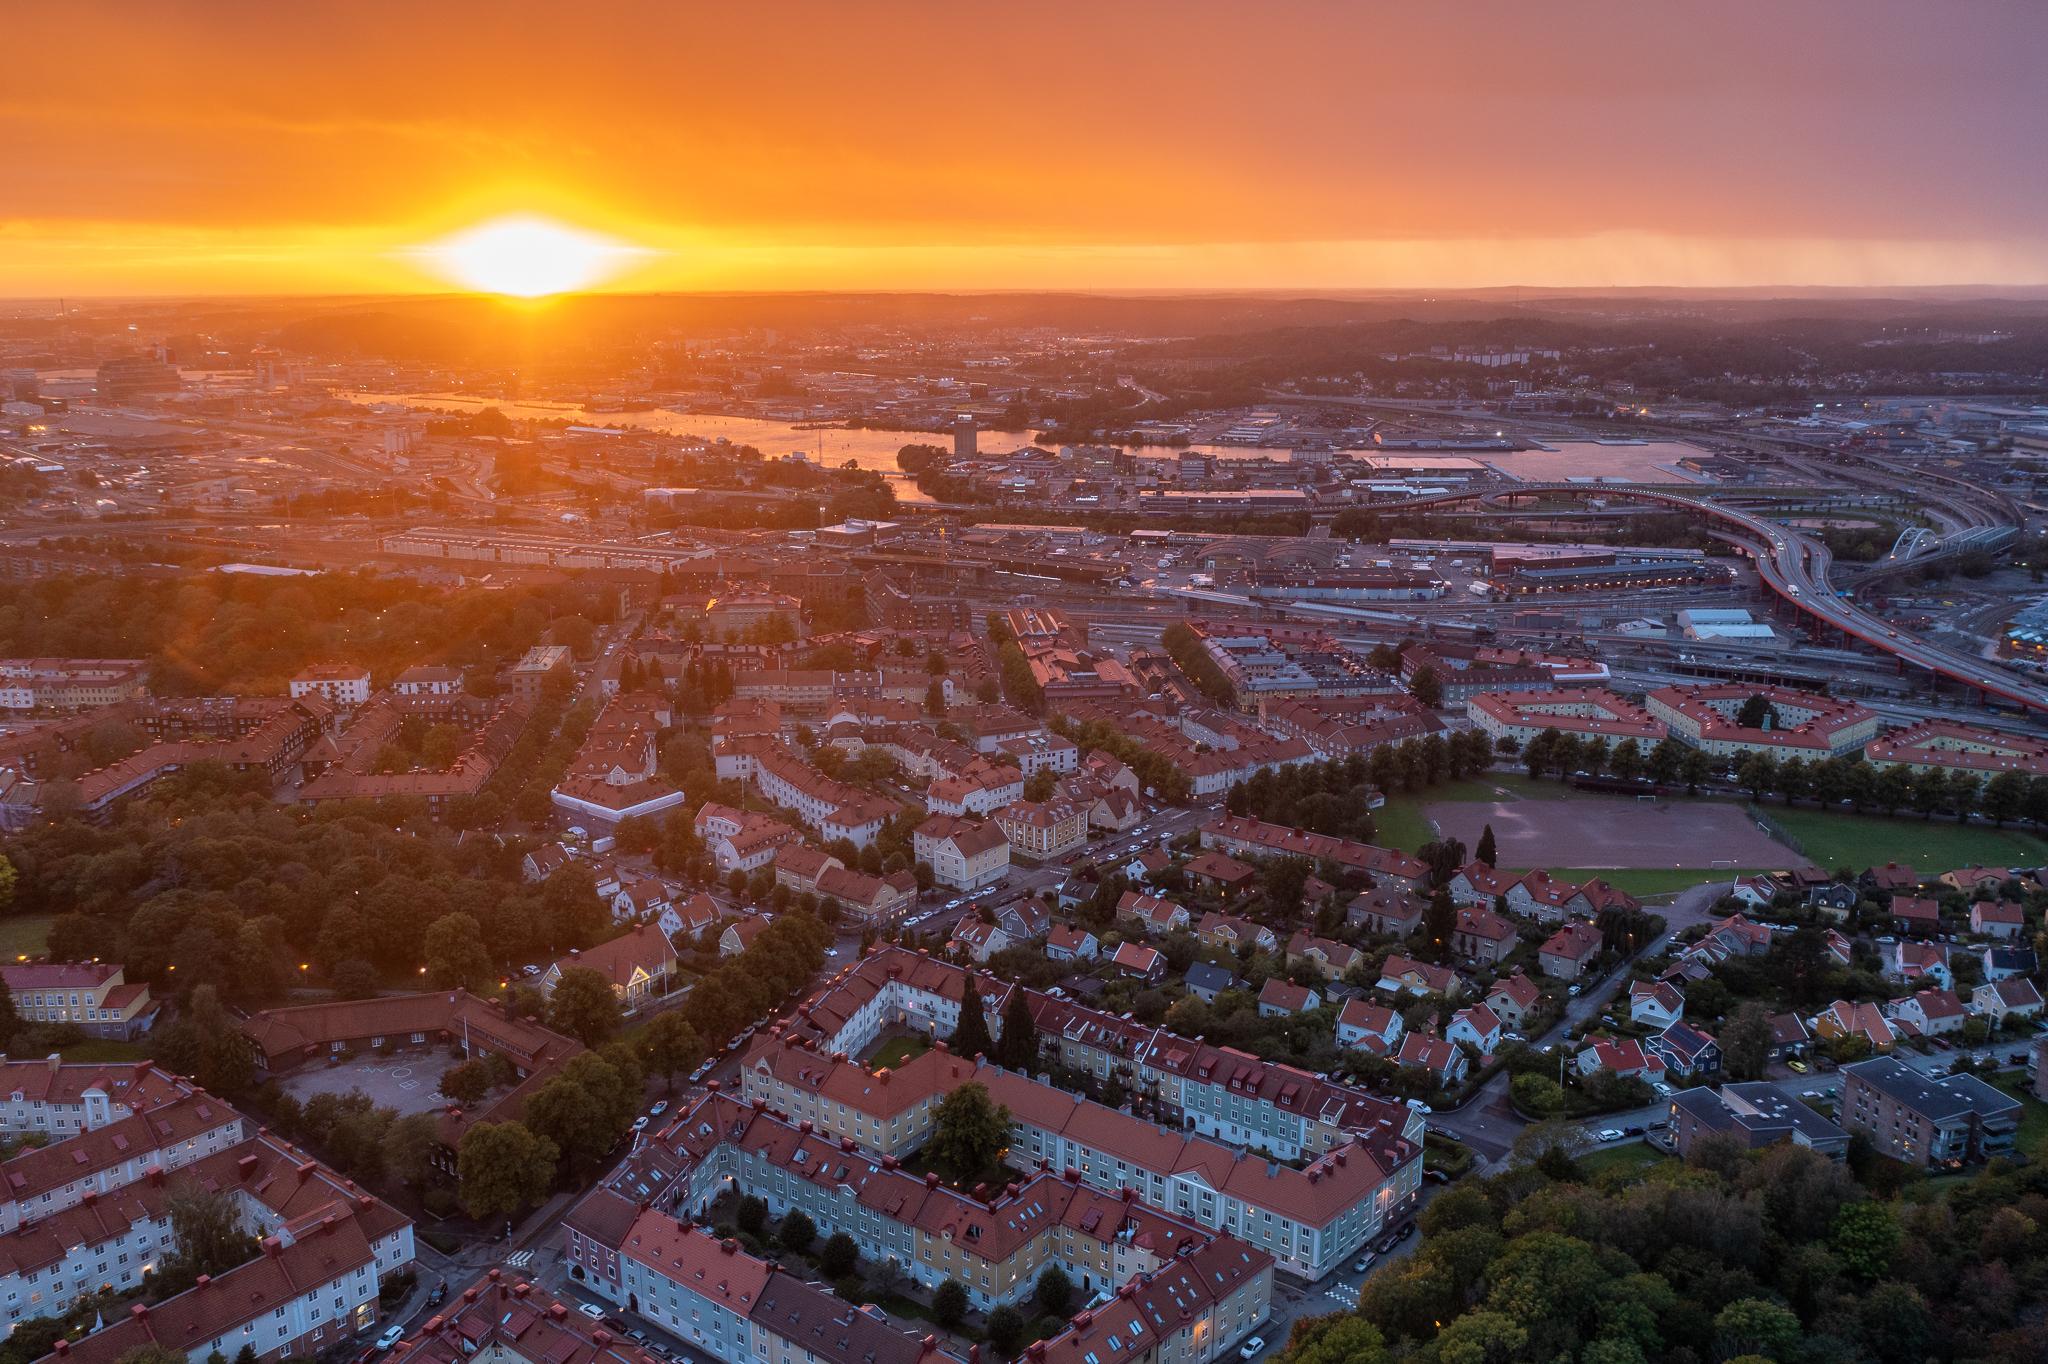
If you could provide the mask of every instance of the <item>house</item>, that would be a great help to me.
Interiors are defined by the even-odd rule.
[[[1486,908],[1465,906],[1457,909],[1450,945],[1453,954],[1464,960],[1483,965],[1495,965],[1510,954],[1519,941],[1518,931],[1510,921]]]
[[[1187,928],[1191,917],[1187,909],[1174,901],[1137,892],[1126,891],[1119,898],[1115,913],[1117,921],[1134,920],[1150,938]]]
[[[1450,968],[1418,961],[1400,954],[1392,954],[1385,960],[1377,985],[1378,989],[1392,993],[1425,996],[1436,994],[1452,997],[1458,993],[1460,986],[1457,976]]]
[[[1003,928],[1013,943],[1022,943],[1047,936],[1052,926],[1049,909],[1037,898],[1020,898],[1003,905],[996,912],[997,924]]]
[[[1321,999],[1316,991],[1276,977],[1270,977],[1265,983],[1258,998],[1258,1014],[1263,1017],[1285,1016],[1306,1013],[1320,1007]]]
[[[1671,1024],[1646,1042],[1646,1049],[1665,1063],[1666,1073],[1683,1077],[1711,1076],[1721,1071],[1722,1055],[1718,1043],[1711,1035],[1680,1020]]]
[[[764,917],[743,917],[730,922],[722,932],[719,939],[719,952],[722,957],[737,957],[747,950],[766,927],[769,921]]]
[[[1469,1071],[1469,1062],[1464,1052],[1451,1042],[1432,1033],[1408,1033],[1402,1038],[1396,1059],[1400,1065],[1425,1070],[1435,1078],[1439,1087],[1447,1088],[1463,1081]]]
[[[1888,1050],[1898,1040],[1896,1032],[1876,1004],[1837,1000],[1818,1017],[1814,1030],[1815,1036],[1824,1042],[1847,1037],[1861,1037],[1876,1051]]]
[[[1574,1062],[1580,1074],[1587,1077],[1604,1070],[1625,1079],[1661,1080],[1665,1070],[1664,1060],[1635,1039],[1618,1039],[1602,1034],[1587,1039],[1587,1043],[1576,1055]]]
[[[1400,1040],[1403,1030],[1403,1022],[1399,1013],[1388,1007],[1360,998],[1345,1001],[1336,1018],[1335,1040],[1340,1047],[1364,1049],[1378,1055],[1390,1055]]]
[[[990,957],[1011,945],[1011,938],[999,925],[987,923],[970,912],[961,918],[956,925],[949,945],[975,962],[985,964]]]
[[[1489,864],[1475,860],[1462,867],[1446,884],[1446,889],[1455,902],[1481,904],[1490,906],[1507,897],[1519,879],[1512,874],[1499,871]]]
[[[2026,928],[2023,907],[2016,903],[2003,901],[1979,900],[1972,904],[1970,911],[1970,930],[1973,934],[2007,940],[2020,937]]]
[[[1957,868],[1943,873],[1937,878],[1940,884],[1968,895],[1983,897],[1996,894],[2007,880],[2012,879],[2006,868],[1972,867]]]
[[[1210,912],[1203,915],[1196,929],[1196,935],[1204,944],[1235,952],[1248,946],[1261,951],[1272,951],[1277,945],[1277,938],[1270,929],[1245,918]]]
[[[1325,980],[1341,978],[1362,959],[1362,954],[1355,948],[1347,944],[1297,931],[1288,941],[1286,951],[1289,958],[1299,958],[1309,963]]]
[[[1941,988],[1952,988],[1954,983],[1949,964],[1949,948],[1941,944],[1900,941],[1886,946],[1883,958],[1883,971],[1886,976],[1910,982],[1926,980],[1931,981]]]
[[[1257,868],[1210,849],[1198,854],[1188,862],[1183,871],[1196,883],[1211,886],[1228,896],[1249,888],[1257,874]]]
[[[1772,1015],[1768,1019],[1772,1029],[1772,1043],[1767,1053],[1768,1059],[1775,1061],[1782,1060],[1802,1054],[1810,1048],[1812,1036],[1805,1022],[1795,1010]]]
[[[1761,874],[1737,878],[1730,891],[1732,897],[1742,902],[1746,908],[1755,909],[1766,908],[1772,904],[1780,888],[1775,879],[1768,875]]]
[[[1894,1022],[1896,1030],[1918,1035],[1932,1036],[1961,1031],[1969,1014],[1954,990],[1926,989],[1902,999],[1889,1002],[1885,1007],[1886,1014]]]
[[[1682,1019],[1685,1003],[1685,995],[1673,984],[1661,981],[1653,982],[1636,981],[1631,983],[1629,995],[1631,1023],[1660,1030]]]
[[[1922,876],[1914,867],[1894,862],[1888,862],[1881,867],[1870,868],[1864,874],[1864,879],[1871,888],[1887,894],[1911,893],[1917,891],[1925,881]]]
[[[1938,935],[1940,929],[1939,904],[1933,898],[1899,895],[1892,898],[1889,909],[1893,925],[1899,931],[1929,937]]]
[[[798,841],[801,836],[793,826],[764,813],[708,802],[698,811],[692,827],[722,874],[729,875],[733,870],[750,871],[769,864],[781,845]]]
[[[656,921],[672,943],[695,942],[700,934],[717,923],[720,917],[718,905],[709,895],[700,892],[680,904],[671,903],[661,914]]]
[[[146,983],[126,983],[122,965],[95,961],[79,963],[49,962],[11,964],[4,968],[5,987],[12,996],[13,1010],[24,1024],[52,1024],[73,1026],[88,1037],[131,1042],[154,1026],[161,1008]]]
[[[574,861],[573,855],[567,847],[559,842],[552,842],[538,847],[525,854],[521,861],[522,878],[529,883],[544,882],[550,874]]]
[[[1824,942],[1828,956],[1835,964],[1846,967],[1852,964],[1854,954],[1852,941],[1837,930],[1831,928],[1826,931]]]
[[[1060,961],[1084,961],[1097,959],[1100,945],[1094,934],[1084,928],[1066,924],[1053,924],[1046,933],[1045,954],[1048,959]]]
[[[1518,1030],[1540,999],[1539,987],[1518,970],[1511,976],[1496,981],[1487,993],[1485,1003],[1511,1029]]]
[[[1161,849],[1153,848],[1138,854],[1124,868],[1126,876],[1132,880],[1149,884],[1157,876],[1171,867],[1173,863],[1172,855]]]
[[[1119,945],[1111,960],[1113,966],[1122,974],[1155,983],[1164,977],[1166,970],[1166,959],[1158,950],[1145,945],[1127,942]]]
[[[1189,966],[1184,979],[1189,992],[1207,1002],[1213,1003],[1218,995],[1239,985],[1237,977],[1224,967],[1210,963],[1197,961]]]
[[[1711,924],[1699,945],[1708,948],[1716,961],[1732,956],[1747,957],[1761,957],[1769,953],[1773,937],[1770,927],[1737,913]]]
[[[1346,923],[1352,930],[1403,937],[1409,937],[1419,929],[1427,904],[1411,890],[1382,885],[1360,894],[1346,908]]]
[[[1484,1056],[1491,1056],[1500,1046],[1504,1039],[1506,1030],[1504,1024],[1484,1003],[1473,1005],[1456,1013],[1445,1032],[1446,1040],[1455,1043],[1469,1044]]]
[[[1856,886],[1832,881],[1824,884],[1809,887],[1806,892],[1805,902],[1809,907],[1823,911],[1838,918],[1854,910],[1861,897]]]
[[[658,918],[663,911],[670,907],[672,897],[670,889],[663,883],[652,878],[639,878],[621,887],[610,899],[612,917],[619,922],[644,922]]]
[[[1983,965],[1983,973],[1986,980],[1995,981],[2022,975],[2033,975],[2038,968],[2038,955],[2032,947],[1992,945],[1981,949],[1979,955]]]
[[[1839,1118],[1845,1128],[1868,1137],[1878,1152],[1917,1167],[1955,1166],[2011,1151],[2019,1126],[2021,1102],[1972,1075],[1929,1076],[1890,1057],[1877,1057],[1843,1067]]]
[[[612,940],[580,952],[574,951],[551,964],[538,980],[542,994],[550,998],[567,970],[580,968],[596,971],[609,984],[624,1009],[629,1012],[665,993],[674,977],[678,960],[666,934],[655,924],[647,922]]]
[[[1999,1025],[2011,1019],[2037,1018],[2042,1012],[2043,998],[2039,990],[2031,980],[2018,977],[1980,984],[1972,993],[1971,1010]]]
[[[1002,881],[1010,869],[1010,842],[995,823],[982,823],[955,815],[935,814],[919,824],[912,834],[914,859],[931,867],[934,883],[964,892]]]
[[[1603,943],[1601,933],[1591,925],[1578,920],[1567,924],[1543,943],[1538,952],[1538,967],[1547,975],[1560,979],[1575,979],[1583,973],[1601,951]]]

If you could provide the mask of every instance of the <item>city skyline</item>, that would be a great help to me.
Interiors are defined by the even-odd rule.
[[[2048,25],[2040,11],[1814,4],[1792,12],[1748,4],[1686,14],[1579,3],[1562,7],[1470,6],[1438,15],[1391,7],[1043,6],[995,17],[900,6],[746,14],[627,4],[566,32],[539,10],[361,7],[343,16],[174,5],[147,15],[91,5],[13,25],[40,60],[16,68],[0,131],[18,154],[0,214],[0,296],[442,292],[427,246],[509,215],[540,217],[620,244],[632,257],[600,287],[620,290],[1227,289],[2033,285],[2048,283],[2048,248],[2037,228],[2048,190],[2023,170],[2048,131],[2048,100],[2027,79]]]

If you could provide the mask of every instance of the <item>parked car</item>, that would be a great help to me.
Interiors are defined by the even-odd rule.
[[[428,1307],[438,1307],[446,1300],[448,1293],[448,1287],[445,1281],[436,1284],[429,1296]]]
[[[1609,1142],[1622,1140],[1625,1134],[1621,1129],[1611,1128],[1603,1128],[1596,1133],[1597,1139],[1603,1142]]]
[[[1248,1361],[1256,1359],[1266,1348],[1266,1343],[1262,1337],[1256,1335],[1247,1339],[1240,1348],[1239,1353],[1240,1358]]]
[[[1352,1267],[1354,1273],[1364,1273],[1370,1270],[1376,1259],[1376,1255],[1374,1251],[1367,1249]]]
[[[377,1351],[387,1351],[395,1347],[403,1338],[405,1333],[402,1325],[394,1324],[388,1328],[377,1337],[374,1347]]]
[[[1796,1059],[1792,1059],[1787,1062],[1788,1068],[1796,1073],[1803,1074],[1809,1072],[1809,1066],[1803,1061]]]
[[[595,1304],[584,1302],[577,1305],[578,1312],[594,1320],[601,1320],[604,1315],[603,1309]]]
[[[1442,1169],[1436,1168],[1429,1168],[1424,1171],[1424,1180],[1440,1185],[1448,1185],[1453,1182],[1451,1175]]]

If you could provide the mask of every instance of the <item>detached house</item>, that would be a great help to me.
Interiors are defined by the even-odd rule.
[[[1306,1013],[1320,1007],[1321,999],[1317,992],[1277,977],[1272,977],[1265,982],[1258,999],[1258,1014],[1265,1017],[1284,1016]]]
[[[1163,978],[1166,971],[1166,959],[1158,950],[1145,945],[1127,942],[1119,945],[1111,960],[1116,969],[1124,975],[1155,982]]]
[[[1297,931],[1288,941],[1286,949],[1289,958],[1299,958],[1308,962],[1326,979],[1340,978],[1362,959],[1359,950],[1347,944]]]
[[[1365,892],[1354,898],[1346,909],[1346,924],[1352,929],[1369,933],[1407,937],[1419,930],[1427,904],[1412,891],[1383,885]]]
[[[1450,946],[1453,953],[1462,959],[1484,965],[1496,965],[1511,953],[1519,941],[1518,931],[1510,921],[1486,908],[1467,906],[1457,910]]]
[[[1663,1059],[1646,1049],[1645,1045],[1633,1039],[1616,1039],[1603,1034],[1587,1039],[1587,1044],[1576,1055],[1575,1064],[1581,1076],[1589,1076],[1601,1071],[1607,1071],[1621,1077],[1655,1081],[1663,1078],[1665,1067]]]
[[[1970,912],[1970,929],[1973,934],[2001,939],[2017,938],[2025,932],[2025,919],[2020,904],[2002,901],[1979,900],[1972,904]]]
[[[1647,1049],[1664,1062],[1667,1073],[1684,1077],[1709,1076],[1719,1073],[1722,1063],[1722,1053],[1717,1041],[1710,1035],[1680,1020],[1673,1023],[1645,1043]]]
[[[1010,937],[997,925],[988,923],[970,913],[957,922],[950,944],[975,962],[985,964],[990,957],[1011,945]]]
[[[1824,1041],[1845,1037],[1862,1037],[1876,1051],[1887,1050],[1898,1042],[1897,1033],[1876,1004],[1838,1000],[1819,1016],[1814,1030],[1817,1037]]]
[[[1449,1087],[1463,1081],[1469,1072],[1469,1063],[1464,1052],[1450,1041],[1431,1033],[1408,1033],[1402,1039],[1396,1059],[1400,1065],[1425,1070],[1433,1076],[1440,1087]]]
[[[1561,979],[1574,979],[1583,974],[1600,952],[1603,944],[1601,933],[1590,924],[1576,921],[1567,924],[1541,945],[1538,955],[1539,968],[1547,975]]]
[[[1071,925],[1056,923],[1049,928],[1046,935],[1045,954],[1049,960],[1068,961],[1094,960],[1098,956],[1099,944],[1094,934],[1086,929]]]
[[[1889,910],[1893,925],[1897,930],[1922,936],[1936,936],[1940,930],[1939,907],[1937,902],[1931,898],[1905,895],[1893,896]]]
[[[1943,944],[1900,941],[1887,946],[1884,957],[1884,975],[1907,982],[1930,981],[1940,988],[1953,988],[1954,981],[1949,964],[1949,949]]]
[[[1535,1008],[1540,998],[1540,989],[1519,971],[1513,975],[1495,982],[1487,994],[1485,1001],[1489,1008],[1511,1029],[1520,1029],[1529,1012]]]
[[[539,979],[539,989],[550,998],[567,970],[579,968],[593,970],[606,980],[624,1008],[630,1012],[663,993],[674,975],[678,961],[666,935],[658,925],[649,923],[583,952],[573,952],[551,964]]]
[[[1469,1044],[1486,1057],[1498,1050],[1504,1039],[1506,1029],[1501,1021],[1484,1003],[1473,1005],[1456,1013],[1445,1032],[1446,1039],[1452,1042]]]
[[[1674,984],[1662,981],[1650,982],[1636,981],[1631,984],[1629,1001],[1631,1022],[1642,1026],[1662,1029],[1682,1020],[1685,1003],[1685,996]]]
[[[1450,968],[1418,961],[1400,954],[1392,954],[1384,962],[1376,988],[1390,993],[1423,996],[1438,994],[1448,997],[1457,995],[1460,987],[1457,976]]]
[[[1359,998],[1345,1001],[1337,1016],[1335,1038],[1339,1047],[1358,1048],[1383,1056],[1392,1053],[1403,1033],[1403,1023],[1400,1014],[1393,1009]]]
[[[1885,1011],[1897,1030],[1913,1035],[1934,1036],[1961,1031],[1969,1015],[1958,995],[1952,990],[1928,989],[1888,1004]]]
[[[1972,993],[1972,1010],[2000,1025],[2010,1019],[2038,1018],[2043,1009],[2043,997],[2033,982],[2025,978],[2015,977],[1979,985]]]

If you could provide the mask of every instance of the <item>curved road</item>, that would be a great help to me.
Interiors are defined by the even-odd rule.
[[[2048,712],[2048,690],[2023,680],[1989,661],[1928,643],[1893,627],[1836,594],[1830,580],[1831,552],[1822,541],[1758,515],[1661,486],[1606,483],[1525,483],[1506,488],[1490,485],[1408,499],[1385,506],[1400,509],[1482,500],[1508,492],[1627,497],[1688,509],[1742,531],[1749,539],[1761,582],[1794,607],[1853,638],[1909,664],[2032,710]]]

